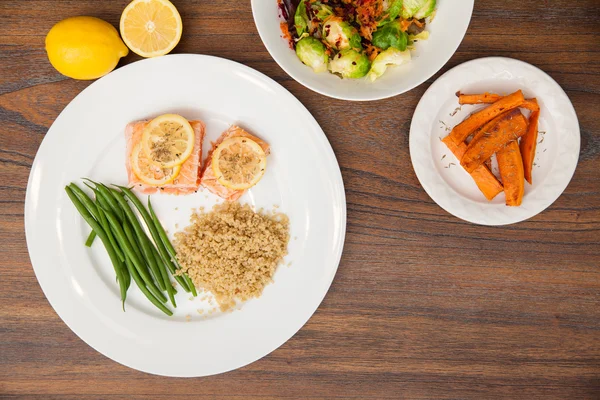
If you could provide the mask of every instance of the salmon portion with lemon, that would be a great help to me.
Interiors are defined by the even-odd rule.
[[[266,165],[265,157],[270,153],[270,149],[269,145],[258,137],[254,136],[238,126],[231,126],[228,130],[223,133],[216,142],[212,143],[212,147],[205,161],[200,180],[201,185],[218,196],[228,201],[234,201],[238,199],[246,192],[247,188],[240,189],[245,185],[235,183],[232,179],[226,180],[224,174],[225,165],[228,165],[226,151],[231,149],[231,160],[237,164],[231,169],[239,170],[240,166],[240,158],[250,159],[249,163],[254,168],[260,168],[252,182],[248,182],[248,186],[254,185],[262,176]],[[221,168],[213,166],[213,163],[222,162]],[[232,152],[239,151],[242,157]],[[221,171],[219,177],[214,171]],[[246,157],[248,153],[252,154],[252,157]],[[224,150],[223,146],[230,146]],[[252,158],[256,159],[252,165]],[[258,153],[255,157],[253,153]]]
[[[159,192],[163,193],[179,195],[193,193],[197,191],[200,183],[200,177],[202,148],[202,144],[205,133],[205,124],[201,121],[193,120],[189,122],[194,132],[194,143],[193,148],[188,158],[180,165],[174,166],[178,171],[175,178],[170,182],[160,185],[152,185],[137,176],[132,165],[132,156],[135,156],[134,151],[138,151],[143,158],[144,154],[140,149],[143,133],[150,121],[141,121],[133,122],[127,125],[125,130],[126,148],[126,167],[128,176],[129,184],[137,191],[144,194],[151,194]],[[154,166],[148,168],[155,168],[157,176],[164,173],[162,169]]]

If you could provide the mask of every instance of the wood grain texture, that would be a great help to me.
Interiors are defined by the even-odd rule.
[[[301,86],[284,73],[270,57],[256,33],[248,0],[174,0],[183,17],[185,33],[175,52],[209,54],[232,59],[256,69],[278,81],[305,104],[325,130],[338,158],[347,190],[348,228],[344,254],[335,280],[321,307],[298,334],[267,357],[239,370],[217,376],[187,380],[152,376],[128,369],[102,356],[76,337],[50,307],[38,285],[27,254],[23,223],[23,206],[28,175],[35,153],[49,126],[64,107],[89,83],[66,79],[49,66],[44,49],[44,36],[55,22],[73,15],[94,15],[116,25],[127,0],[1,0],[0,5],[0,238],[4,248],[0,260],[0,398],[64,399],[237,398],[275,399],[288,398],[385,398],[478,399],[493,398],[600,399],[600,83],[600,3],[596,0],[506,1],[477,1],[470,28],[459,50],[438,74],[411,92],[383,101],[354,103],[328,99]],[[567,190],[548,210],[526,222],[506,227],[481,227],[466,223],[444,212],[423,191],[412,169],[408,149],[409,123],[416,104],[429,85],[447,69],[471,59],[494,55],[518,58],[544,69],[564,88],[574,104],[580,122],[582,141],[579,165]],[[139,59],[132,54],[122,64]]]

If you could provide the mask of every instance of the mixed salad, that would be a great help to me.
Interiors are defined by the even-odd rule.
[[[278,0],[282,15],[287,21],[281,24],[283,34],[302,62],[317,72],[329,71],[343,78],[357,79],[367,76],[372,82],[384,74],[388,66],[406,63],[411,59],[410,51],[418,40],[427,39],[426,18],[433,17],[437,0]]]

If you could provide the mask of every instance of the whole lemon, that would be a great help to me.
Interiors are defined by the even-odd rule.
[[[113,70],[116,66],[120,58],[126,56],[129,51],[119,36],[118,32],[111,24],[98,18],[87,16],[78,16],[65,19],[53,26],[47,35],[45,42],[48,58],[54,68],[62,74],[75,79],[87,80],[99,78]]]

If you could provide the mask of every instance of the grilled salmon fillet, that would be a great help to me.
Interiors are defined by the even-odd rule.
[[[152,194],[159,191],[163,193],[179,195],[193,193],[197,191],[200,181],[200,177],[202,149],[202,145],[205,133],[205,125],[202,121],[196,120],[189,121],[195,133],[193,151],[187,160],[181,165],[181,169],[179,174],[174,181],[161,187],[151,186],[146,184],[139,179],[132,170],[130,161],[132,151],[141,139],[144,128],[149,121],[141,121],[133,122],[127,125],[125,130],[126,148],[126,168],[128,176],[129,185],[139,192],[145,194]]]
[[[240,198],[247,190],[236,190],[228,188],[220,184],[214,174],[212,167],[212,155],[217,146],[226,139],[233,137],[247,137],[261,146],[267,156],[270,152],[270,148],[268,144],[262,140],[252,135],[243,129],[234,125],[227,130],[214,142],[205,162],[202,170],[200,182],[202,186],[206,188],[213,193],[228,201],[234,201]]]

